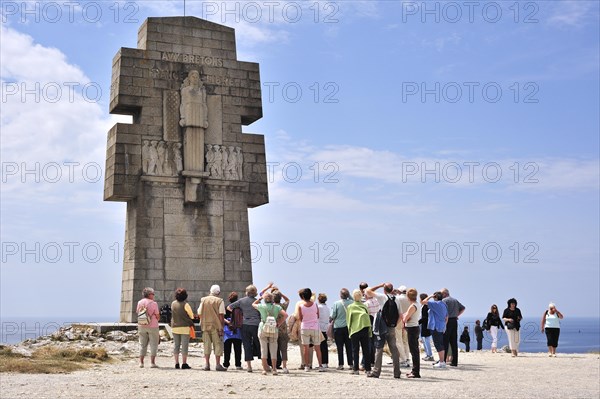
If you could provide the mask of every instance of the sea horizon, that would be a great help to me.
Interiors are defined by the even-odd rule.
[[[119,323],[111,316],[96,316],[92,318],[88,316],[74,317],[57,316],[33,317],[19,317],[1,316],[0,321],[1,327],[0,344],[9,345],[17,344],[27,339],[33,339],[43,336],[51,335],[60,328],[76,323]],[[592,353],[600,352],[600,317],[569,317],[562,320],[558,352],[567,353]],[[525,317],[522,325],[520,351],[534,353],[547,351],[545,334],[540,331],[540,318]],[[474,333],[475,320],[484,318],[464,317],[459,319],[459,332],[468,325],[471,337],[471,350],[477,348]],[[504,331],[499,331],[498,349],[507,345],[506,335]],[[483,350],[489,350],[491,343],[491,338],[488,332],[484,332]],[[459,348],[464,349],[464,345],[459,342]]]

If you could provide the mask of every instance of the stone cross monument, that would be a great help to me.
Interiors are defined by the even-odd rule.
[[[171,303],[176,287],[186,287],[193,307],[197,306],[212,284],[219,283],[224,293],[233,290],[242,292],[252,281],[252,272],[247,208],[268,204],[268,196],[264,136],[242,133],[241,126],[250,124],[262,117],[259,64],[237,61],[234,29],[193,17],[147,18],[138,31],[138,49],[121,48],[113,60],[110,106],[110,113],[132,115],[133,124],[117,124],[108,132],[104,201],[127,201],[124,261],[120,317],[121,322],[134,321],[136,304],[145,286],[155,288],[155,299],[159,304]]]

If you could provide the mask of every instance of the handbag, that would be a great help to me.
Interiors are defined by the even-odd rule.
[[[487,319],[484,319],[483,323],[482,328],[487,331],[488,330],[490,330],[489,319],[485,318]]]
[[[326,333],[329,340],[333,340],[334,334],[334,321],[330,321],[332,322],[329,322],[328,327]]]

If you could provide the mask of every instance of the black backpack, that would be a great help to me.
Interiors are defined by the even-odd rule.
[[[396,327],[399,318],[399,314],[398,307],[395,301],[395,296],[388,296],[388,300],[385,303],[382,310],[382,315],[383,319],[387,326],[391,328]]]
[[[164,304],[160,309],[160,322],[165,323],[170,323],[171,319],[171,308],[169,304]]]
[[[484,331],[485,329],[486,331],[490,330],[490,328],[489,319],[487,318],[485,319],[484,319],[482,327]]]

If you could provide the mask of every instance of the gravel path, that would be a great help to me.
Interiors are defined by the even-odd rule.
[[[163,352],[157,361],[160,369],[137,368],[137,359],[128,357],[71,374],[51,375],[0,374],[0,398],[124,398],[143,397],[156,398],[165,397],[174,398],[221,397],[233,398],[266,397],[306,398],[319,397],[366,397],[412,397],[427,398],[434,397],[469,398],[489,397],[548,398],[570,397],[579,398],[600,398],[600,363],[598,354],[559,354],[557,358],[550,358],[545,354],[523,354],[516,358],[504,353],[477,352],[461,353],[459,367],[445,370],[433,370],[430,361],[422,365],[422,380],[393,379],[391,365],[386,365],[390,358],[384,357],[385,366],[380,379],[370,379],[363,375],[351,375],[349,371],[337,371],[331,368],[327,373],[309,372],[290,369],[290,375],[262,376],[259,361],[253,362],[254,372],[230,370],[226,372],[202,371],[201,347],[192,347],[189,360],[192,370],[174,370],[172,359]],[[297,368],[299,361],[299,347],[291,345],[290,350],[290,366]],[[168,345],[161,344],[164,351]],[[402,369],[405,374],[410,369]]]

